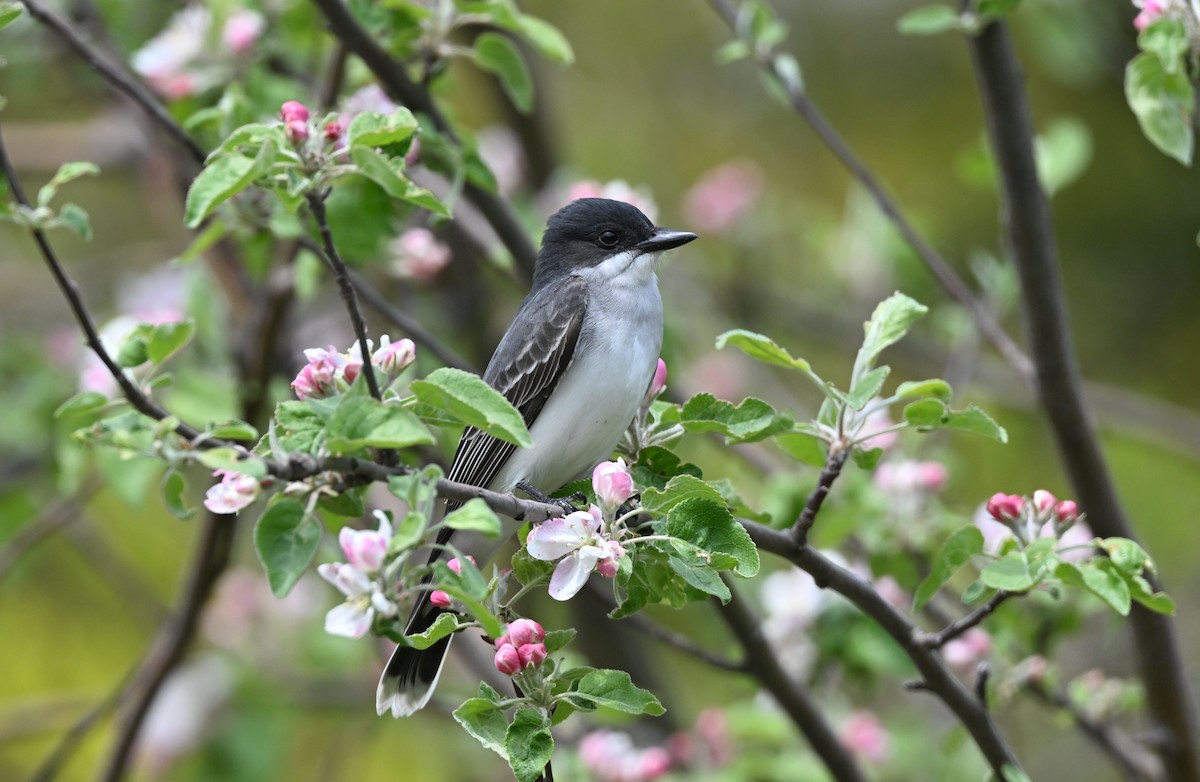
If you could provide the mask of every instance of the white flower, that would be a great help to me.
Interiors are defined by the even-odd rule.
[[[392,528],[387,516],[384,512],[377,510],[373,513],[379,522],[378,530],[358,530],[343,526],[339,534],[339,543],[350,565],[365,573],[374,573],[380,570],[385,559],[392,535]]]
[[[586,582],[590,574],[602,560],[618,561],[625,553],[619,542],[608,537],[603,530],[603,517],[599,508],[593,504],[588,511],[577,511],[564,517],[549,519],[534,527],[529,533],[526,543],[530,555],[539,560],[548,561],[560,560],[552,576],[549,587],[550,597],[564,602],[574,596]]]
[[[326,614],[325,629],[330,634],[359,639],[370,629],[376,613],[386,617],[395,616],[397,606],[383,594],[378,583],[371,580],[365,573],[347,563],[327,563],[318,566],[318,573],[342,592],[347,598],[345,602],[333,608]]]

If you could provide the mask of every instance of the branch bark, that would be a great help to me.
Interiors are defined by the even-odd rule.
[[[1037,176],[1033,145],[1033,125],[1023,80],[1006,24],[994,21],[975,36],[967,36],[968,47],[982,98],[987,130],[1000,173],[1002,221],[1006,243],[1021,281],[1023,314],[1034,356],[1038,392],[1066,470],[1092,529],[1102,536],[1134,537],[1132,526],[1119,499],[1097,437],[1093,417],[1083,394],[1081,375],[1070,332],[1048,199]],[[1130,630],[1148,700],[1150,714],[1159,735],[1168,777],[1179,782],[1200,780],[1200,732],[1173,620],[1135,604],[1130,615]]]

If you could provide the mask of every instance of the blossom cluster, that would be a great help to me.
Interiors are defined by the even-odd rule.
[[[266,20],[259,12],[244,8],[234,8],[225,18],[215,47],[210,40],[213,34],[213,12],[203,5],[191,5],[174,15],[166,27],[132,55],[131,63],[134,70],[146,79],[153,89],[166,99],[181,99],[197,94],[227,81],[235,74],[231,66],[236,59],[250,54],[266,26]]]
[[[636,748],[629,733],[607,730],[596,730],[586,735],[579,744],[579,758],[595,779],[601,782],[649,782],[666,774],[671,769],[671,757],[667,750],[661,747]]]
[[[634,495],[633,479],[623,459],[612,462],[603,462],[595,467],[592,477],[592,486],[599,504],[563,517],[550,519],[535,526],[527,537],[526,544],[529,554],[536,559],[558,563],[552,575],[549,587],[549,595],[559,601],[569,600],[582,588],[593,570],[608,578],[615,577],[626,551],[621,541],[627,531],[616,519],[617,510]]]
[[[364,361],[359,343],[355,342],[345,353],[339,352],[335,347],[307,349],[303,352],[308,361],[290,385],[299,400],[327,398],[345,392],[361,372]],[[378,350],[374,348],[374,343],[368,339],[372,365],[385,375],[389,382],[394,379],[415,360],[415,344],[409,339],[402,339],[392,343],[388,335],[382,335]]]
[[[327,633],[352,638],[361,638],[370,629],[376,616],[389,617],[395,616],[398,609],[391,597],[382,574],[392,536],[392,526],[385,512],[377,510],[374,514],[379,523],[377,530],[357,530],[344,526],[339,534],[339,543],[347,560],[343,563],[324,563],[317,568],[319,575],[342,592],[346,600],[326,613],[325,628]]]
[[[505,633],[495,640],[496,653],[494,659],[495,668],[503,674],[511,676],[521,672],[527,668],[539,668],[546,659],[548,653],[544,642],[546,634],[544,628],[534,620],[522,618],[510,623],[507,627]]]
[[[444,590],[436,589],[430,593],[429,602],[441,608],[450,608],[453,604],[453,599]],[[451,571],[457,574],[461,572],[461,562],[457,557],[449,560],[447,565]],[[476,559],[470,555],[465,558],[473,565],[477,565]]]
[[[1060,501],[1051,492],[1039,489],[1029,497],[998,492],[988,500],[974,521],[984,535],[985,549],[988,553],[997,553],[1006,540],[1015,538],[1024,546],[1040,538],[1058,539],[1060,551],[1065,552],[1065,559],[1084,559],[1091,555],[1086,546],[1093,537],[1076,502],[1069,500]]]

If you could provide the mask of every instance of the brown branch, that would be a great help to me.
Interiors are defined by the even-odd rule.
[[[1005,240],[1021,281],[1023,312],[1034,355],[1038,391],[1065,468],[1093,530],[1102,536],[1134,537],[1132,526],[1118,497],[1096,435],[1093,417],[1083,395],[1081,375],[1070,332],[1048,199],[1038,179],[1033,148],[1033,124],[1021,73],[1006,24],[988,24],[977,36],[966,36],[982,98],[988,133],[1000,173],[1002,218]],[[1200,781],[1200,730],[1173,620],[1137,604],[1130,613],[1130,631],[1156,732],[1163,736],[1162,751],[1169,779]]]
[[[104,718],[115,709],[119,708],[130,695],[128,685],[134,675],[131,670],[107,695],[77,719],[62,736],[34,773],[28,782],[51,782],[65,764],[79,747],[86,735]]]
[[[459,143],[456,132],[425,88],[410,79],[401,64],[356,21],[342,0],[312,0],[326,18],[331,31],[348,49],[356,54],[376,77],[388,97],[414,111],[427,115],[438,130],[452,142]],[[507,202],[496,194],[468,182],[464,185],[464,195],[484,216],[526,278],[531,278],[537,252],[527,232]]]
[[[29,0],[23,3],[31,17],[52,30],[79,54],[83,60],[99,73],[114,87],[129,98],[156,121],[158,125],[188,152],[195,162],[202,165],[206,158],[206,153],[169,114],[165,108],[147,88],[106,57],[79,31],[66,20],[44,5],[41,0]]]
[[[775,78],[785,91],[791,108],[807,122],[820,139],[873,199],[878,207],[922,261],[945,292],[968,312],[978,329],[1027,383],[1032,384],[1033,378],[1032,362],[1003,330],[992,314],[955,272],[951,266],[917,230],[905,216],[899,206],[874,174],[858,157],[819,109],[800,88],[791,86],[780,68],[777,54],[772,51],[755,53],[760,67]],[[710,4],[736,33],[738,12],[729,0],[709,0]]]
[[[922,688],[936,695],[951,710],[966,729],[995,773],[1000,776],[1007,764],[1019,768],[1019,762],[984,706],[950,671],[938,655],[919,642],[917,630],[907,618],[880,596],[870,584],[849,570],[840,566],[810,547],[797,545],[789,531],[781,531],[747,520],[741,520],[744,526],[759,549],[784,558],[810,574],[820,586],[831,589],[845,597],[887,632],[913,662],[923,678]]]
[[[745,652],[745,671],[755,677],[771,694],[793,721],[829,770],[834,780],[854,782],[867,779],[855,759],[841,743],[815,702],[807,688],[790,676],[783,668],[776,653],[762,632],[763,623],[741,595],[735,593],[730,602],[723,605],[714,599],[713,604]],[[723,575],[726,584],[732,589],[731,579]]]
[[[322,195],[310,192],[306,198],[309,209],[315,220],[323,242],[322,258],[332,271],[344,306],[350,319],[362,356],[362,372],[371,396],[378,400],[383,397],[376,379],[371,359],[371,351],[367,336],[365,323],[358,305],[354,287],[349,278],[347,267],[336,248],[329,225]]]
[[[918,642],[927,648],[934,649],[940,648],[950,641],[976,626],[995,611],[997,607],[1016,594],[1011,592],[999,591],[993,597],[970,613],[965,616],[950,623],[939,632],[918,633]]]
[[[798,546],[806,545],[808,535],[814,523],[817,515],[834,482],[840,473],[848,456],[848,450],[831,445],[825,465],[819,475],[818,482],[793,526],[790,533]]]

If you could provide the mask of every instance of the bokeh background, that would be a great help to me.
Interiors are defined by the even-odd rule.
[[[703,239],[674,254],[662,271],[672,392],[682,398],[702,390],[735,400],[751,394],[811,416],[818,400],[797,381],[712,349],[715,335],[735,326],[768,333],[830,377],[844,377],[874,303],[897,288],[932,306],[931,315],[889,357],[899,377],[951,376],[963,399],[983,405],[1009,430],[1009,445],[962,437],[904,446],[948,467],[937,511],[968,518],[993,491],[1070,493],[1044,423],[1021,380],[985,346],[855,184],[800,119],[767,98],[750,64],[717,65],[712,55],[731,34],[707,4],[693,0],[607,0],[599,4],[529,0],[520,6],[560,27],[575,48],[576,63],[564,68],[530,57],[539,89],[533,118],[515,117],[490,76],[455,63],[436,91],[458,121],[474,132],[495,170],[511,170],[510,193],[533,233],[574,185],[622,180],[657,209],[658,224],[701,232]],[[1200,544],[1200,361],[1197,175],[1157,152],[1142,136],[1123,96],[1123,70],[1135,51],[1134,6],[1085,0],[1026,0],[1013,20],[1038,129],[1062,176],[1053,205],[1074,336],[1119,489],[1179,608],[1178,627],[1193,678],[1200,676],[1200,581],[1193,561]],[[108,694],[138,660],[176,598],[196,522],[171,519],[157,497],[157,467],[73,447],[52,411],[78,388],[85,358],[65,305],[23,231],[0,223],[0,710],[0,779],[26,779],[79,717]],[[504,779],[505,769],[439,711],[401,723],[375,718],[371,706],[378,649],[322,634],[322,613],[335,597],[322,583],[305,581],[285,603],[273,603],[243,529],[237,567],[222,581],[196,651],[171,695],[180,705],[139,757],[138,775],[166,779]],[[189,243],[169,146],[68,51],[26,17],[0,33],[3,135],[30,190],[67,160],[94,160],[103,174],[71,184],[67,195],[91,214],[93,241],[57,231],[54,240],[100,321],[159,305],[214,313],[198,339],[199,361],[181,369],[167,399],[182,413],[219,418],[233,411],[219,275],[205,261],[173,262]],[[996,201],[966,49],[958,36],[907,37],[894,23],[913,3],[778,3],[809,93],[935,246],[978,287],[1019,337],[1014,285],[1000,252]],[[522,284],[500,266],[455,260],[428,281],[396,272],[386,216],[378,236],[351,236],[344,250],[390,295],[475,365],[481,367],[523,295]],[[649,643],[636,651],[671,713],[670,729],[687,730],[706,706],[729,706],[737,741],[790,747],[784,765],[733,778],[822,778],[785,724],[755,718],[754,686]],[[981,769],[930,698],[903,692],[895,675],[835,697],[834,712],[868,701],[891,733],[891,756],[872,768],[879,779],[978,778]],[[1057,715],[1019,701],[1000,714],[1034,779],[1108,779],[1116,775]],[[259,40],[260,57],[281,63],[258,93],[305,100],[288,73],[311,73],[331,49],[314,12],[302,3],[266,3],[281,22]],[[699,446],[693,455],[710,477],[733,476],[759,507],[784,514],[815,480],[803,469],[766,478],[745,459]],[[85,22],[95,12],[106,20],[112,47],[129,54],[158,32],[178,8],[174,3],[102,0],[63,4]],[[1098,667],[1115,677],[1133,670],[1125,625],[1101,612],[1056,657],[1068,676]],[[350,342],[329,286],[299,301],[287,326],[287,350],[298,365],[300,348]],[[694,190],[716,168],[731,165],[750,203],[733,224],[706,224]],[[112,734],[107,718],[87,735],[58,778],[89,779]],[[662,618],[719,649],[733,648],[704,605]],[[443,683],[444,705],[472,688],[461,678]],[[845,488],[852,495],[870,483],[860,475]],[[778,454],[756,453],[757,463],[780,464]],[[351,62],[349,82],[366,76]],[[31,540],[33,526],[55,534]],[[929,736],[942,748],[929,760]]]

